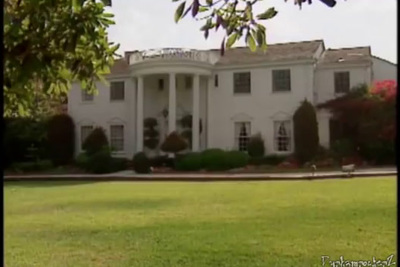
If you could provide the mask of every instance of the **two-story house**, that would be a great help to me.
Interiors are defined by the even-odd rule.
[[[192,115],[192,151],[199,151],[210,148],[246,150],[249,137],[258,133],[263,137],[267,154],[288,154],[293,152],[293,131],[292,116],[302,101],[306,99],[316,105],[347,92],[354,86],[361,83],[370,84],[373,80],[390,79],[397,79],[397,65],[371,55],[370,47],[345,48],[341,49],[325,49],[323,40],[268,45],[268,51],[251,52],[247,47],[233,48],[221,56],[219,50],[166,49],[125,52],[125,58],[117,60],[107,76],[108,85],[98,82],[98,94],[91,95],[82,90],[76,82],[68,95],[68,112],[76,122],[76,152],[82,151],[81,144],[95,126],[100,126],[104,128],[117,155],[130,158],[134,153],[148,150],[144,145],[144,119],[155,118],[158,122],[157,128],[160,135],[160,144],[169,132],[182,130],[179,121],[184,115]],[[325,111],[317,111],[320,144],[328,148],[330,143],[329,129],[330,114]]]

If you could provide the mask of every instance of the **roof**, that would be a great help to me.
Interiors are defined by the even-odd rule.
[[[323,40],[312,40],[314,41],[294,42],[289,43],[273,44],[269,45],[265,52],[258,50],[252,53],[248,47],[241,47],[233,48],[226,50],[225,55],[221,57],[217,64],[218,65],[238,64],[255,63],[269,62],[285,60],[290,60],[313,59],[313,57],[318,48],[323,44]]]
[[[319,64],[323,64],[344,63],[371,63],[371,50],[369,46],[365,47],[342,48],[338,49],[327,49],[319,60]]]
[[[123,74],[128,74],[129,72],[129,66],[127,62],[124,58],[120,58],[122,59],[115,59],[114,62],[113,66],[111,67],[110,74],[114,75]]]
[[[381,58],[377,56],[372,55],[372,58],[375,59],[382,61],[397,67],[397,64],[385,59]]]

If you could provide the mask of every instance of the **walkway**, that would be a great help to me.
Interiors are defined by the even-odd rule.
[[[132,171],[124,171],[116,173],[96,175],[94,174],[77,174],[55,175],[14,175],[4,176],[3,181],[59,181],[110,181],[193,181],[197,182],[216,181],[255,181],[278,180],[312,180],[323,179],[348,178],[347,174],[340,171],[316,172],[314,176],[310,173],[258,173],[238,174],[226,173],[212,174],[206,173],[184,174],[137,174]],[[380,168],[356,170],[352,175],[352,177],[366,177],[397,176],[397,168],[393,167],[394,168]]]

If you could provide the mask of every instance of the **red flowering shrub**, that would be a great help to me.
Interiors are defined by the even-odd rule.
[[[396,134],[396,107],[397,85],[396,81],[392,80],[385,80],[383,81],[375,81],[370,89],[365,85],[358,86],[352,89],[348,94],[319,105],[318,107],[330,110],[334,117],[342,124],[343,128],[348,130],[342,133],[342,138],[351,140],[354,146],[360,148],[359,154],[372,160],[373,155],[381,154],[380,159],[384,156],[389,160],[395,156],[388,147],[393,147]],[[378,150],[371,150],[375,142],[386,144]]]

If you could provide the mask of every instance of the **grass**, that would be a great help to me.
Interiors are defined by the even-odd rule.
[[[31,183],[5,183],[5,261],[7,267],[41,266],[77,266],[88,267],[92,266],[145,267],[172,266],[176,267],[241,266],[245,267],[260,266],[321,266],[321,256],[326,255],[335,260],[342,255],[347,259],[372,260],[373,256],[383,259],[396,252],[396,177],[314,181],[268,182],[172,183],[130,183],[126,182],[102,183],[73,183],[53,182]]]

